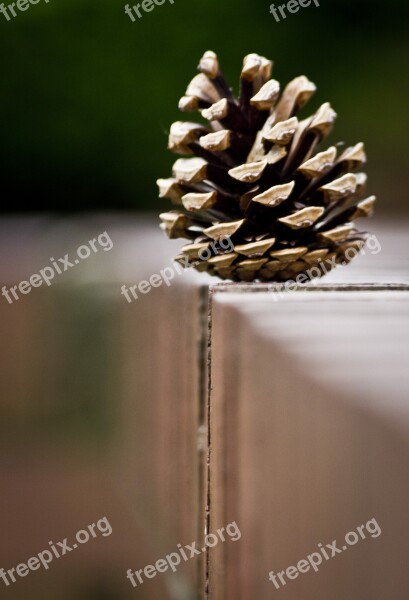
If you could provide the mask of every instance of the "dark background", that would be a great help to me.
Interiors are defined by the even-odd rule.
[[[157,199],[155,179],[169,176],[174,157],[166,151],[168,127],[179,117],[177,106],[203,52],[211,48],[218,53],[223,70],[236,87],[243,56],[250,52],[260,53],[275,61],[273,76],[284,84],[298,74],[305,74],[317,84],[318,92],[309,106],[310,112],[324,101],[330,101],[339,116],[332,141],[365,142],[369,158],[370,192],[379,196],[378,212],[407,212],[406,191],[408,180],[406,161],[408,83],[407,78],[408,41],[407,37],[408,3],[403,0],[321,0],[320,9],[312,5],[278,23],[269,12],[269,2],[264,0],[175,0],[175,5],[166,2],[134,23],[124,13],[124,2],[108,0],[42,0],[9,22],[0,13],[1,90],[0,94],[2,207],[7,212],[161,209],[168,204]]]

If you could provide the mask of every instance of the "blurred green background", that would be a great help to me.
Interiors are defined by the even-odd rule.
[[[195,72],[200,55],[207,49],[215,50],[232,85],[236,87],[243,56],[250,52],[260,53],[275,60],[274,76],[284,84],[296,75],[305,74],[318,85],[318,92],[309,107],[311,111],[328,99],[339,115],[333,140],[352,142],[365,141],[369,158],[370,192],[379,196],[378,211],[400,213],[407,210],[406,193],[408,178],[406,163],[406,108],[408,93],[407,66],[408,46],[407,29],[409,6],[405,0],[321,0],[320,9],[310,5],[277,24],[269,10],[269,0],[175,0],[173,6],[168,0],[134,23],[124,13],[124,2],[108,0],[42,0],[9,22],[0,13],[0,53],[2,58],[0,103],[1,125],[1,163],[3,210],[7,212],[161,209],[168,203],[157,200],[155,180],[161,176],[168,176],[174,157],[166,151],[167,132],[172,121],[178,118],[177,103]]]

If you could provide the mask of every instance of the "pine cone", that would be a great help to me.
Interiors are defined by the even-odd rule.
[[[352,221],[372,214],[375,197],[363,198],[367,177],[359,170],[366,161],[363,143],[340,151],[338,144],[316,154],[317,147],[332,129],[336,114],[327,102],[312,116],[300,121],[296,116],[317,89],[305,76],[298,77],[288,84],[281,95],[279,83],[271,78],[272,62],[255,54],[246,55],[241,75],[239,100],[234,97],[221,72],[216,54],[207,51],[200,62],[198,75],[193,79],[178,106],[182,112],[198,110],[211,125],[188,122],[177,122],[172,125],[169,138],[169,149],[185,157],[175,161],[172,178],[157,180],[161,197],[169,198],[177,209],[161,215],[162,228],[170,238],[186,238],[190,240],[175,260],[224,279],[251,281],[284,281],[312,271],[317,276],[324,274],[337,264],[350,262],[365,245],[366,234],[357,231]],[[229,250],[221,242],[227,235],[231,241]]]

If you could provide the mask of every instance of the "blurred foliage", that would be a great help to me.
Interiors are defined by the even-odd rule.
[[[328,99],[339,114],[335,137],[353,143],[364,139],[370,159],[371,191],[382,192],[384,209],[403,210],[402,192],[407,182],[404,147],[408,88],[406,59],[408,54],[407,23],[409,10],[407,0],[321,0],[321,8],[311,5],[277,24],[270,12],[268,0],[176,0],[173,5],[167,1],[134,23],[124,13],[124,2],[109,0],[50,0],[49,5],[42,0],[9,22],[0,14],[0,49],[2,58],[0,104],[2,131],[1,150],[3,209],[9,211],[120,209],[156,209],[167,205],[157,200],[155,181],[158,176],[168,176],[174,157],[166,151],[167,133],[170,123],[178,118],[177,103],[193,75],[200,56],[207,48],[218,52],[223,69],[233,85],[237,85],[242,58],[248,52],[258,52],[275,60],[274,77],[284,82],[304,72],[319,86],[311,110]]]

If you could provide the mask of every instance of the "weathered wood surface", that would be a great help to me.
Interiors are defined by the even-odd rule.
[[[61,257],[106,229],[114,242],[114,249],[94,255],[54,281],[52,287],[36,289],[10,307],[2,297],[1,391],[2,462],[0,466],[2,541],[0,545],[0,563],[9,569],[46,547],[49,539],[62,539],[104,514],[111,518],[114,534],[58,563],[48,574],[33,574],[6,591],[12,600],[45,598],[63,600],[100,597],[91,591],[98,581],[111,597],[174,600],[209,597],[213,600],[264,600],[278,593],[289,599],[343,598],[380,600],[407,597],[408,504],[408,395],[407,359],[409,355],[407,291],[381,290],[389,282],[396,289],[409,284],[407,226],[396,222],[373,228],[383,247],[378,256],[367,255],[345,269],[338,269],[319,283],[344,289],[290,293],[276,302],[268,285],[215,286],[211,295],[211,335],[208,339],[207,287],[217,281],[189,271],[129,304],[120,293],[121,284],[130,286],[169,266],[182,242],[168,242],[150,221],[100,216],[83,220],[6,220],[0,224],[0,269],[2,282],[9,287],[43,268],[50,256]],[[205,525],[212,531],[234,520],[240,525],[242,540],[222,544],[199,558],[186,563],[173,576],[159,575],[135,591],[125,578],[127,568],[140,569],[173,551],[178,544],[202,543]],[[317,575],[305,574],[276,592],[267,572],[283,570],[315,550],[317,542],[328,543],[375,516],[383,530],[380,538],[366,540],[323,566]],[[206,346],[210,351],[210,391],[207,395]],[[207,445],[207,415],[211,413],[210,449]],[[351,286],[368,284],[363,291],[352,291]]]
[[[38,599],[57,600],[138,598],[142,600],[187,598],[203,587],[204,556],[180,566],[175,576],[158,575],[135,590],[126,578],[126,569],[140,570],[183,545],[202,540],[205,520],[205,448],[199,448],[198,432],[202,416],[204,375],[199,372],[199,353],[203,347],[200,286],[187,284],[190,274],[179,275],[173,285],[155,289],[129,304],[121,293],[122,283],[130,286],[171,265],[172,247],[155,225],[136,219],[94,218],[60,221],[45,219],[3,221],[0,225],[0,268],[2,284],[10,287],[47,265],[50,257],[62,257],[107,229],[114,244],[113,250],[96,254],[54,280],[51,286],[35,289],[10,306],[2,296],[0,306],[2,329],[0,395],[1,433],[0,566],[11,568],[47,547],[49,540],[61,540],[106,514],[113,528],[113,535],[84,546],[58,562],[46,573],[34,573],[5,590],[12,600]]]
[[[404,226],[394,232],[385,230],[378,233],[384,249],[377,257],[367,255],[346,269],[338,269],[317,285],[325,284],[322,290],[299,291],[276,297],[273,286],[216,286],[211,293],[211,391],[209,395],[211,422],[210,475],[211,529],[236,519],[242,529],[242,541],[218,547],[211,552],[210,593],[211,600],[270,599],[275,593],[291,600],[324,598],[360,600],[408,597],[409,577],[404,563],[409,547],[409,518],[407,508],[409,497],[409,380],[407,367],[409,354],[409,246]],[[366,540],[322,565],[318,573],[306,573],[277,590],[268,578],[269,571],[282,572],[316,550],[318,543],[330,543],[375,517],[383,531],[379,538]]]

